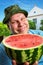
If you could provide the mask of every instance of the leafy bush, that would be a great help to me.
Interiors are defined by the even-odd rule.
[[[6,36],[10,35],[10,31],[7,26],[7,25],[2,23],[1,21],[0,24],[0,36]]]
[[[36,29],[36,25],[35,22],[34,22],[30,20],[28,20],[30,29]]]
[[[41,25],[40,30],[43,30],[43,20],[41,20]]]
[[[43,24],[40,28],[40,30],[42,30],[43,32]]]
[[[41,20],[41,25],[43,25],[43,20]]]

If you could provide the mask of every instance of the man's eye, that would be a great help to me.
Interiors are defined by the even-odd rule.
[[[13,24],[16,22],[14,21],[15,22],[10,22]]]
[[[25,18],[20,19],[23,20],[25,20]]]

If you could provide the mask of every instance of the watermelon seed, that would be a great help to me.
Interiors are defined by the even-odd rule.
[[[26,44],[23,45],[26,46]]]
[[[16,47],[16,44],[15,45]]]
[[[34,46],[34,43],[33,44]]]
[[[17,41],[17,39],[14,40]]]

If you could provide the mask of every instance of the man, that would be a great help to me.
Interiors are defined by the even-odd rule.
[[[11,30],[11,34],[27,34],[25,33],[38,34],[43,35],[42,32],[43,34],[43,32],[39,30],[40,31],[34,30],[36,31],[32,30],[29,30],[29,24],[26,17],[27,17],[28,14],[27,11],[23,10],[17,5],[13,5],[11,6],[6,8],[5,11],[5,17],[3,21],[3,23],[8,25],[9,29]],[[8,57],[6,53],[3,45],[1,43],[0,46],[0,64],[3,65],[13,65],[11,64],[16,65],[17,65],[16,60],[12,59],[14,60],[12,60]],[[29,62],[26,62],[21,65],[29,65]],[[32,65],[38,65],[37,59],[36,62]]]

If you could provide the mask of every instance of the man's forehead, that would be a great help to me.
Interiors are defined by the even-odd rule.
[[[26,16],[22,13],[18,13],[13,15],[12,14],[11,20],[12,18],[16,19],[20,17],[21,19],[21,17],[25,17]]]

